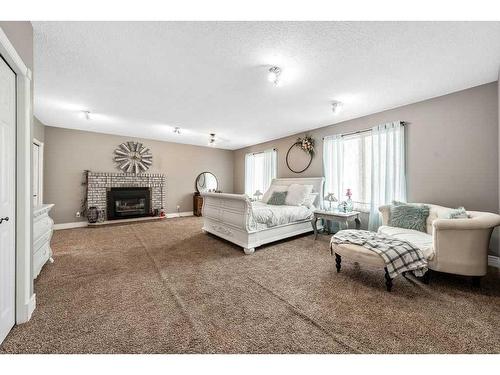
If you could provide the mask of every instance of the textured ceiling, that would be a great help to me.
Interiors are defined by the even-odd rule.
[[[194,144],[207,145],[208,133],[217,133],[217,147],[234,149],[464,89],[497,80],[500,63],[500,22],[124,22],[33,22],[35,34],[35,115],[47,125]],[[283,69],[281,85],[277,88],[267,81],[267,71],[274,64]],[[338,99],[345,104],[340,114],[332,114],[330,102]],[[90,110],[94,117],[89,121],[81,117],[81,110]],[[174,126],[182,128],[180,136],[172,132]]]

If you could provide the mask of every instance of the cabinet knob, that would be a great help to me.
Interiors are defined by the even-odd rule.
[[[0,218],[0,224],[4,221],[9,221],[9,217],[3,217],[5,218]]]

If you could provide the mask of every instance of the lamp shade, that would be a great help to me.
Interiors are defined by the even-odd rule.
[[[256,190],[254,194],[255,197],[259,197],[260,196],[264,194],[259,190]]]
[[[335,197],[333,193],[328,193],[324,198],[324,200],[331,202],[335,202],[338,201],[336,197]]]

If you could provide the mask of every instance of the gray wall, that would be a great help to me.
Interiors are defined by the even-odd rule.
[[[35,117],[33,117],[33,138],[34,138],[42,142],[44,142],[45,136],[45,125],[41,122]]]
[[[33,70],[33,29],[31,23],[28,21],[0,21],[0,26],[3,30],[8,38],[27,67]]]
[[[51,214],[56,224],[79,221],[74,214],[79,211],[83,192],[81,184],[83,171],[87,169],[97,172],[118,172],[112,159],[114,149],[124,141],[137,140],[150,147],[153,155],[153,165],[148,172],[155,173],[162,173],[166,175],[166,213],[176,212],[176,206],[180,205],[180,212],[193,211],[192,198],[195,178],[200,172],[211,171],[217,176],[221,189],[225,192],[233,192],[233,151],[143,139],[81,131],[45,126],[45,143],[44,202],[56,204]]]
[[[322,176],[322,137],[333,134],[344,133],[368,128],[391,121],[400,120],[409,122],[407,129],[407,176],[409,201],[433,203],[451,207],[464,206],[468,209],[497,212],[499,207],[499,157],[498,153],[499,133],[497,81],[469,89],[360,118],[317,129],[308,133],[315,137],[317,153],[309,169],[300,175],[290,172],[285,163],[286,152],[298,135],[283,138],[235,151],[234,174],[234,190],[238,193],[244,192],[244,158],[246,153],[258,151],[274,147],[278,149],[278,177],[303,176]]]

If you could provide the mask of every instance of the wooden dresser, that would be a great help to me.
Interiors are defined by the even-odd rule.
[[[49,215],[49,212],[55,204],[43,204],[33,209],[33,278],[36,278],[47,261],[52,259],[52,251],[50,244],[53,232],[53,221]]]
[[[195,192],[193,196],[193,212],[194,216],[202,216],[203,198],[198,192]]]

